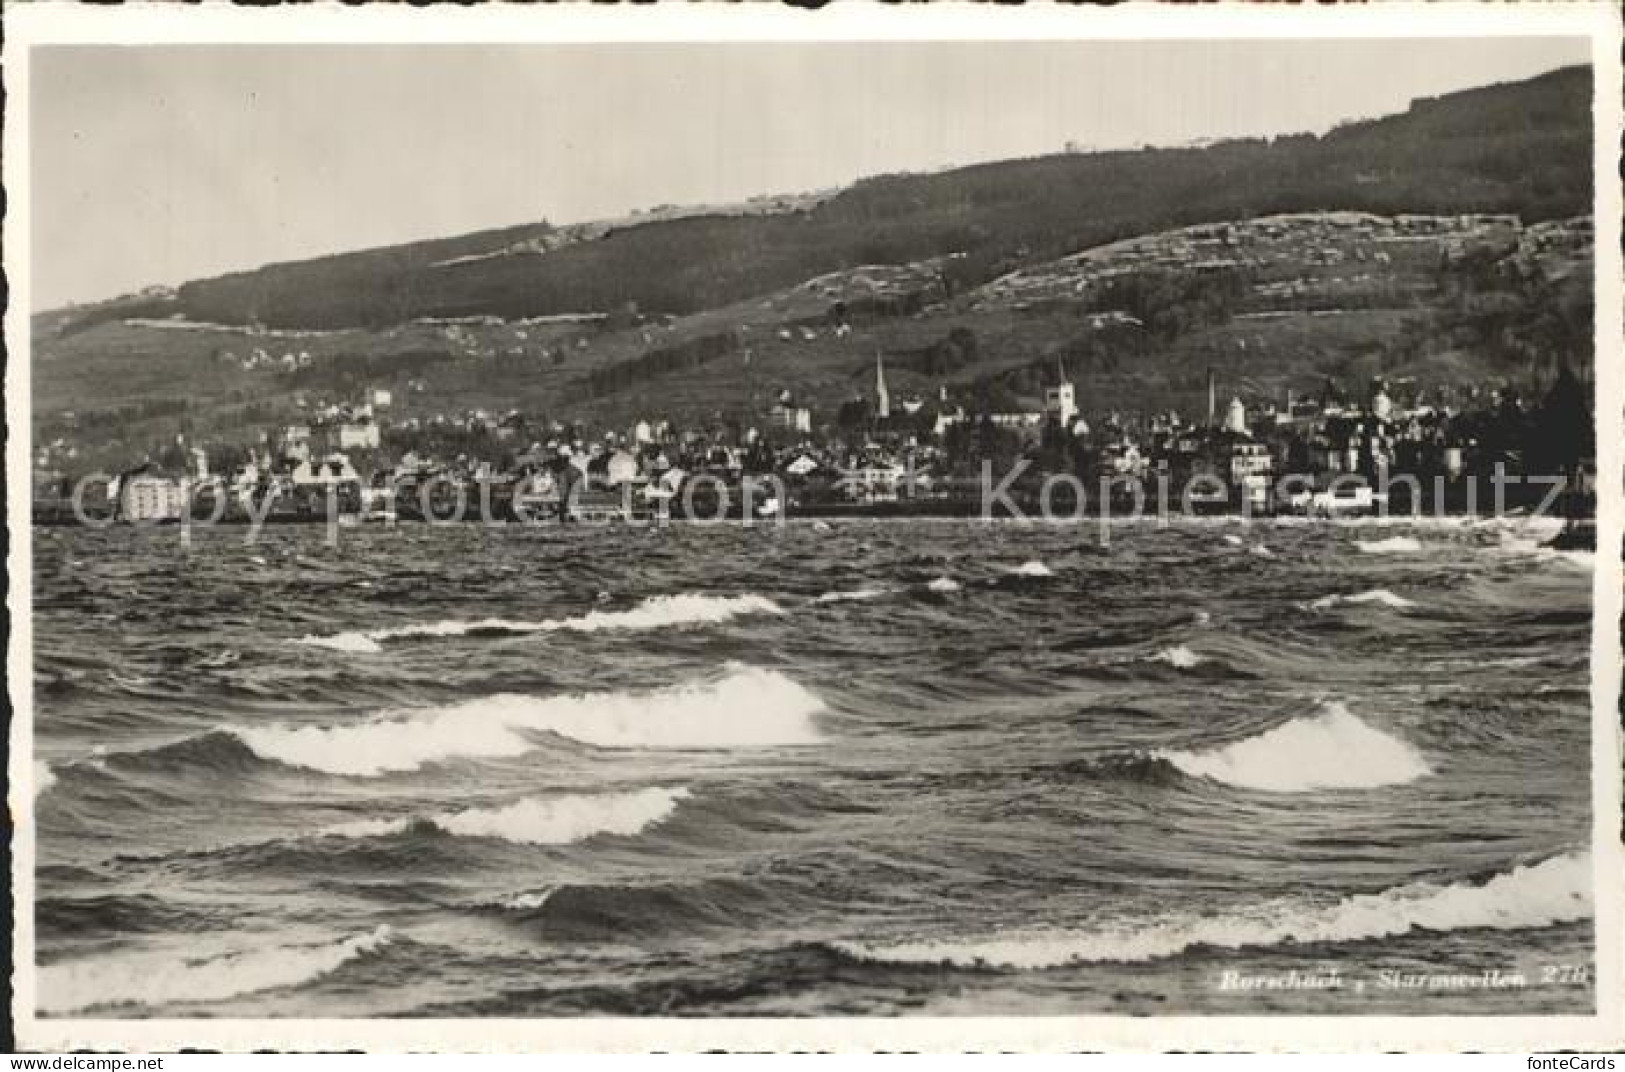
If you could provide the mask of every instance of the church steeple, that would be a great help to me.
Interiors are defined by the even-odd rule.
[[[886,383],[882,355],[877,351],[876,358],[876,413],[879,419],[888,419],[890,415],[890,403],[889,394]]]

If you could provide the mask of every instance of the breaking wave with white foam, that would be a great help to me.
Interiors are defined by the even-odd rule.
[[[46,761],[36,760],[34,764],[34,794],[36,798],[50,789],[57,781],[57,776]]]
[[[859,588],[854,590],[825,592],[817,597],[815,603],[826,604],[845,602],[874,600],[889,595],[893,590],[889,588],[876,586]]]
[[[591,611],[580,617],[532,622],[493,618],[478,620],[452,620],[407,625],[364,632],[348,632],[327,636],[305,636],[296,643],[353,653],[378,653],[384,642],[403,639],[452,637],[483,633],[533,634],[565,631],[584,633],[619,630],[632,631],[726,622],[740,616],[755,614],[780,615],[784,611],[770,599],[754,594],[724,597],[698,594],[652,596],[630,610],[619,611]]]
[[[602,835],[632,836],[668,819],[689,795],[687,789],[651,787],[635,791],[550,797],[526,798],[498,808],[473,808],[434,815],[425,821],[446,833],[466,837],[494,838],[525,845],[567,845]],[[350,838],[380,837],[405,832],[420,820],[407,817],[393,820],[367,820],[334,826],[321,832],[326,836]]]
[[[531,911],[542,908],[555,893],[557,889],[550,888],[539,891],[515,894],[503,899],[500,903],[503,908],[515,911]]]
[[[1414,553],[1422,550],[1422,543],[1414,537],[1397,536],[1379,540],[1358,540],[1355,545],[1361,552],[1371,554]]]
[[[610,692],[546,697],[500,694],[453,705],[336,726],[279,726],[228,729],[264,759],[326,773],[364,777],[416,770],[429,763],[460,758],[518,757],[538,747],[530,734],[551,733],[589,745],[613,749],[722,749],[813,744],[820,738],[810,716],[824,707],[819,697],[782,673],[730,663],[722,677],[696,680],[649,692]]]
[[[293,642],[301,645],[348,653],[375,654],[382,650],[378,641],[363,633],[348,632],[329,636],[306,635]]]
[[[950,577],[942,576],[931,580],[926,586],[930,591],[940,593],[949,593],[958,591],[962,588],[959,582]]]
[[[298,986],[329,974],[347,962],[385,947],[393,938],[390,926],[382,924],[370,933],[322,945],[258,947],[192,959],[165,953],[135,953],[76,959],[43,966],[38,975],[39,1009],[44,1012],[64,1012],[106,1006],[131,1005],[153,1006],[221,1000],[241,995]]]
[[[1211,779],[1241,788],[1287,793],[1325,789],[1374,788],[1407,783],[1433,773],[1421,753],[1404,740],[1367,725],[1340,702],[1326,702],[1320,715],[1301,717],[1253,737],[1209,751],[1195,752],[1167,751],[1158,754],[1186,774]]]
[[[1152,656],[1153,660],[1163,662],[1178,669],[1191,669],[1199,665],[1204,661],[1202,657],[1187,646],[1182,644],[1162,649]]]
[[[1323,610],[1346,604],[1359,605],[1377,604],[1392,609],[1411,609],[1417,606],[1414,602],[1398,595],[1387,589],[1374,589],[1349,595],[1332,594],[1313,601],[1309,605],[1311,609]]]
[[[1011,575],[1032,578],[1048,578],[1054,576],[1053,570],[1040,560],[1030,560],[1010,570]]]
[[[1256,912],[1206,917],[1177,916],[1104,925],[1099,930],[1033,932],[982,940],[927,941],[889,946],[835,942],[837,950],[870,961],[1039,970],[1077,963],[1138,962],[1174,956],[1198,946],[1234,949],[1362,941],[1400,935],[1419,929],[1438,932],[1480,928],[1507,930],[1538,928],[1588,919],[1592,914],[1592,867],[1590,854],[1577,851],[1498,874],[1482,885],[1413,883],[1372,894],[1354,895],[1324,906],[1287,903],[1262,904]]]

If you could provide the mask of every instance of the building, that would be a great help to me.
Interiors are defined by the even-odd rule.
[[[786,400],[782,400],[769,411],[769,419],[774,425],[803,434],[811,434],[811,411],[806,407],[796,406]]]
[[[1100,475],[1110,477],[1124,476],[1131,477],[1138,477],[1143,475],[1146,469],[1146,460],[1135,443],[1125,438],[1103,446],[1099,455],[1098,470]]]
[[[850,501],[862,503],[895,502],[898,498],[898,487],[906,480],[906,469],[894,463],[888,464],[864,463],[844,471],[837,486]]]
[[[1237,488],[1244,503],[1253,508],[1262,508],[1268,505],[1271,476],[1273,469],[1273,457],[1268,447],[1250,438],[1234,440],[1230,446],[1228,463],[1230,483]]]
[[[324,487],[345,484],[360,484],[360,477],[347,458],[336,453],[321,461],[303,461],[295,467],[291,475],[292,484],[297,488]]]
[[[1060,426],[1064,428],[1068,427],[1078,412],[1075,395],[1075,386],[1068,380],[1063,365],[1057,362],[1057,384],[1045,388],[1044,409],[1046,416],[1056,419]]]
[[[798,454],[783,467],[784,472],[791,476],[798,478],[804,478],[819,470],[822,466],[818,459],[810,453],[804,452]]]
[[[344,421],[337,426],[337,446],[338,450],[378,449],[381,443],[379,425],[368,418],[356,421]]]
[[[118,516],[125,521],[142,522],[175,521],[181,518],[186,507],[186,495],[184,487],[178,482],[148,474],[138,474],[120,482],[118,493]]]
[[[1248,436],[1248,431],[1245,407],[1238,397],[1233,397],[1227,410],[1224,425],[1224,431],[1234,436]]]
[[[632,483],[639,479],[640,469],[637,458],[630,452],[623,450],[618,450],[609,456],[605,468],[604,482],[610,486],[619,486]]]
[[[301,461],[309,460],[311,454],[311,429],[303,424],[284,427],[282,434],[282,455],[290,460]]]

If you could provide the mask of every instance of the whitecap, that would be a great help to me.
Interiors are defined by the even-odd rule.
[[[824,604],[855,601],[866,601],[884,597],[892,592],[891,588],[875,586],[846,591],[832,591],[823,593],[816,598],[815,603]]]
[[[502,901],[502,908],[518,911],[532,911],[542,908],[556,891],[554,887],[539,891],[520,893],[511,895]]]
[[[650,787],[635,791],[525,798],[496,808],[473,808],[437,814],[425,820],[446,833],[457,836],[493,838],[526,845],[567,845],[601,835],[633,836],[669,818],[689,793],[687,789]],[[389,820],[366,820],[334,826],[322,831],[322,835],[358,839],[402,833],[420,820],[408,817]]]
[[[1225,534],[1223,538],[1227,544],[1234,546],[1239,546],[1243,545],[1244,541],[1239,535],[1233,534]]]
[[[57,776],[48,763],[42,760],[36,760],[33,767],[34,777],[34,794],[36,798],[42,795],[57,783]]]
[[[541,697],[505,693],[418,711],[389,713],[380,718],[331,726],[272,726],[229,729],[261,757],[292,766],[341,775],[370,776],[415,770],[429,763],[458,758],[496,758],[520,756],[538,747],[533,734],[550,733],[593,746],[615,749],[722,749],[813,744],[820,739],[810,716],[824,707],[820,698],[789,677],[774,671],[730,663],[721,677],[691,681],[651,692],[611,692]]]
[[[962,588],[959,582],[949,577],[944,576],[933,579],[925,586],[931,591],[939,593],[949,593],[958,591]]]
[[[690,625],[723,623],[739,616],[755,614],[780,615],[784,611],[768,598],[754,594],[726,597],[697,594],[652,596],[630,610],[619,611],[593,610],[579,617],[553,620],[529,621],[494,618],[416,623],[365,632],[348,632],[326,637],[304,637],[297,643],[357,653],[377,653],[382,642],[401,639],[458,637],[476,633],[532,634],[563,631],[587,633],[617,630],[636,631]]]
[[[191,959],[177,954],[147,952],[80,958],[41,966],[38,977],[39,1009],[45,1012],[64,1012],[103,1006],[132,1005],[152,1006],[222,1000],[242,995],[297,986],[328,975],[346,962],[384,948],[394,937],[386,924],[367,934],[326,944],[295,946],[259,946]]]
[[[1191,669],[1199,665],[1204,661],[1202,657],[1183,644],[1159,650],[1152,658],[1157,661],[1164,662],[1178,669]]]
[[[1160,755],[1188,775],[1208,778],[1241,788],[1287,793],[1329,788],[1373,788],[1407,783],[1433,773],[1420,752],[1399,738],[1369,726],[1338,702],[1329,702],[1317,716],[1296,718],[1256,736],[1204,752],[1169,751]]]
[[[1268,558],[1274,557],[1274,552],[1264,544],[1260,543],[1250,547],[1249,551],[1253,556]]]
[[[1033,578],[1046,578],[1054,576],[1053,571],[1042,561],[1030,560],[1010,570],[1011,575]]]
[[[348,632],[329,636],[318,636],[308,635],[298,639],[295,643],[308,646],[344,652],[371,654],[381,652],[381,645],[368,634],[356,632]]]
[[[1346,604],[1360,605],[1375,604],[1394,609],[1410,609],[1416,606],[1414,602],[1398,595],[1387,589],[1374,589],[1349,595],[1332,594],[1313,601],[1309,605],[1310,609],[1323,610]]]
[[[1139,962],[1174,956],[1196,946],[1235,949],[1364,941],[1401,935],[1417,929],[1439,932],[1483,928],[1502,930],[1534,929],[1587,919],[1593,915],[1591,856],[1583,852],[1560,855],[1497,875],[1485,883],[1412,883],[1371,894],[1352,895],[1328,906],[1281,901],[1259,905],[1255,911],[1202,917],[1170,916],[1140,921],[1113,921],[1088,930],[1031,931],[985,938],[924,941],[886,946],[838,941],[834,947],[851,956],[876,962],[1038,969],[1077,963]]]
[[[1420,552],[1422,548],[1420,541],[1413,537],[1397,536],[1375,541],[1357,540],[1355,545],[1361,552],[1375,554],[1408,553]]]

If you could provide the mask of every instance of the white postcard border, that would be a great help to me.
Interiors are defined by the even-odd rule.
[[[1592,40],[1595,91],[1596,285],[1599,296],[1622,295],[1619,162],[1622,89],[1618,13],[1610,3],[1389,3],[1361,7],[1132,4],[1117,8],[835,4],[817,13],[773,5],[532,8],[497,4],[474,8],[349,7],[328,3],[293,8],[19,5],[6,13],[4,180],[8,198],[4,263],[12,295],[5,322],[9,552],[9,693],[14,713],[32,712],[32,640],[29,406],[30,217],[28,48],[46,44],[224,43],[554,43],[696,41],[1010,41],[1058,39],[1585,36]],[[1596,378],[1598,415],[1599,553],[1594,579],[1593,673],[1593,789],[1598,1012],[1594,1016],[1468,1017],[1038,1017],[751,1019],[345,1020],[107,1020],[39,1018],[34,1014],[32,723],[14,715],[10,728],[9,803],[13,824],[14,1022],[20,1048],[49,1051],[80,1048],[150,1052],[177,1048],[493,1052],[621,1052],[717,1050],[1134,1051],[1192,1050],[1311,1051],[1604,1049],[1625,1045],[1621,914],[1625,893],[1625,858],[1618,840],[1622,761],[1619,724],[1622,496],[1620,476],[1625,470],[1625,331],[1620,300],[1596,303]]]

